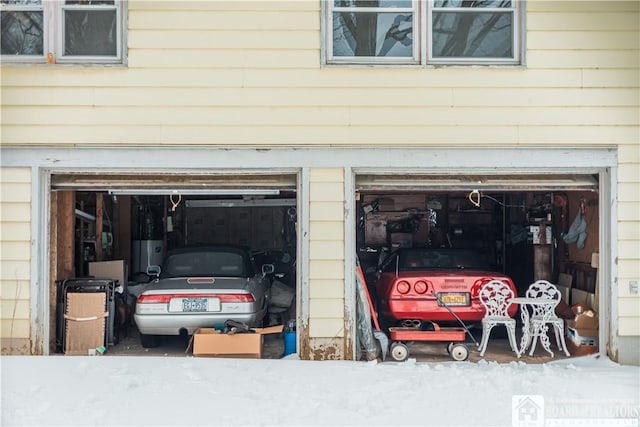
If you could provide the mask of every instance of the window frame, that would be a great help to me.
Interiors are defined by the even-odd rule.
[[[114,0],[114,5],[67,5],[64,0],[42,0],[41,5],[1,4],[3,10],[17,10],[21,11],[32,10],[43,10],[43,55],[1,55],[0,58],[3,64],[70,64],[93,65],[126,65],[126,39],[128,0]],[[64,55],[65,10],[115,10],[116,20],[116,56],[90,55]]]
[[[522,18],[523,0],[511,0],[512,8],[474,8],[450,7],[446,8],[442,7],[435,7],[432,0],[428,0],[428,5],[426,15],[425,26],[427,34],[427,38],[429,42],[425,43],[427,49],[427,53],[425,59],[428,64],[439,65],[439,64],[448,65],[520,65],[522,61],[521,57],[523,33]],[[512,36],[512,44],[513,54],[512,58],[481,58],[463,57],[447,58],[433,58],[433,43],[430,42],[433,38],[432,32],[433,28],[432,24],[434,11],[438,12],[442,11],[462,13],[495,12],[508,12],[513,15],[512,22],[513,27]]]
[[[46,6],[48,2],[46,0],[42,0],[39,5],[27,4],[14,4],[0,3],[0,11],[4,12],[9,11],[28,11],[33,12],[42,11],[43,19],[43,53],[40,55],[0,55],[0,60],[2,64],[11,63],[47,63],[47,54],[50,50],[49,46],[51,42],[49,31],[46,30],[51,20],[51,8]]]
[[[334,0],[327,0],[323,2],[325,9],[324,18],[325,44],[326,50],[322,50],[325,54],[326,59],[325,63],[337,64],[388,65],[420,64],[421,51],[420,46],[420,24],[421,20],[420,7],[421,0],[411,0],[412,5],[411,8],[394,7],[338,7],[337,10],[347,12],[360,13],[377,12],[382,13],[407,12],[410,8],[412,15],[413,25],[412,29],[413,35],[412,57],[402,58],[398,57],[352,56],[333,56],[333,29],[328,31],[329,28],[333,28],[333,14],[336,9],[334,5]]]
[[[512,8],[435,8],[433,0],[413,0],[412,4],[414,25],[413,29],[414,35],[413,58],[402,59],[397,57],[390,58],[378,57],[357,57],[353,56],[334,57],[333,52],[333,15],[335,8],[333,0],[322,1],[323,10],[322,17],[323,46],[321,50],[321,60],[323,66],[356,66],[379,67],[390,66],[413,67],[462,66],[525,66],[525,27],[524,22],[526,6],[526,0],[512,0]],[[506,12],[512,14],[512,41],[513,57],[507,58],[437,57],[433,58],[432,32],[433,28],[431,24],[434,11],[458,11],[462,13],[493,12]],[[354,7],[350,9],[366,10],[375,9]],[[374,8],[393,11],[398,8]]]

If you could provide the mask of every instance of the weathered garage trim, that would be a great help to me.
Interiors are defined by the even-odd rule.
[[[49,241],[48,215],[41,215],[41,209],[45,208],[44,212],[49,212],[50,199],[47,191],[48,187],[47,175],[34,166],[31,170],[31,194],[36,195],[41,202],[32,199],[31,208],[32,219],[31,224],[31,273],[32,277],[31,304],[31,330],[30,334],[31,344],[31,354],[49,354],[49,329],[48,325],[49,313],[48,295],[49,291],[49,263],[45,262],[48,245],[44,243]],[[40,240],[38,236],[46,236]]]
[[[298,283],[296,295],[297,319],[296,332],[297,330],[297,347],[299,358],[305,360],[312,360],[312,347],[309,341],[309,318],[310,314],[309,309],[309,249],[310,245],[309,226],[310,220],[308,208],[309,204],[310,168],[302,168],[300,172],[298,199],[298,221],[300,225],[298,231],[297,279]]]
[[[356,236],[354,224],[356,224],[355,209],[354,185],[354,175],[350,168],[344,168],[344,179],[345,211],[345,225],[344,229],[345,255],[344,266],[345,270],[344,277],[344,293],[345,317],[344,321],[345,339],[345,346],[344,351],[345,359],[356,360],[357,356],[357,347],[359,344],[357,339],[356,290],[355,272],[354,267],[356,264]]]
[[[475,174],[471,171],[465,174],[453,173],[427,174],[423,173],[405,173],[401,176],[386,173],[370,174],[359,174],[356,178],[356,184],[359,190],[374,191],[409,191],[414,188],[427,187],[434,190],[460,190],[499,191],[503,192],[514,191],[574,191],[581,190],[586,191],[598,189],[598,181],[590,174],[583,174],[563,175],[547,173],[543,174],[532,173],[526,174],[518,174],[514,172],[508,175],[498,174],[500,175]]]
[[[600,326],[599,331],[599,353],[605,353],[613,360],[619,363],[618,308],[618,274],[617,269],[618,245],[613,242],[617,240],[618,223],[612,218],[618,218],[617,205],[617,167],[613,166],[604,170],[600,174],[600,199],[608,203],[599,203],[600,227],[598,279],[600,290],[598,297]]]
[[[196,192],[206,193],[208,189],[223,189],[227,191],[248,188],[259,190],[264,189],[276,190],[289,189],[295,189],[297,176],[295,172],[275,174],[270,170],[258,169],[228,169],[222,174],[216,170],[196,173],[189,171],[178,173],[174,171],[165,171],[161,174],[149,173],[144,170],[134,172],[128,171],[124,172],[86,171],[61,173],[51,176],[51,188],[55,190],[97,191],[102,190],[141,192],[135,190],[147,189],[160,191],[164,190],[169,191],[175,187]]]
[[[271,165],[283,168],[317,167],[322,168],[348,167],[361,168],[360,173],[393,167],[402,168],[404,173],[429,169],[430,173],[441,171],[447,172],[453,167],[468,174],[471,167],[475,174],[504,172],[505,168],[524,173],[532,170],[532,159],[543,159],[547,172],[570,165],[578,170],[596,171],[601,168],[617,165],[617,147],[483,147],[407,147],[399,146],[356,148],[313,147],[305,148],[214,148],[192,147],[130,147],[88,147],[76,148],[1,146],[2,167],[14,166],[51,168],[60,173],[90,166],[92,171],[111,171],[124,173],[128,170],[159,174],[184,168],[184,173],[195,173],[199,170],[209,172],[216,167],[230,168],[232,164],[240,172],[245,168],[264,168]],[[139,159],[145,159],[145,166],[141,166]],[[485,159],[494,159],[489,166]],[[242,168],[237,167],[241,158]]]

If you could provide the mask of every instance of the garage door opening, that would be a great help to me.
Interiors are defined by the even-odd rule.
[[[60,174],[51,176],[51,233],[50,344],[50,352],[65,352],[67,341],[64,316],[68,311],[66,293],[107,289],[105,339],[106,354],[184,354],[194,327],[220,327],[221,316],[255,327],[282,324],[295,319],[297,239],[297,174],[254,174],[242,175],[125,175]],[[167,314],[175,314],[184,325],[172,326],[151,339],[140,334],[138,325],[133,321],[136,302],[155,279],[155,266],[168,270],[163,264],[167,255],[187,248],[198,248],[199,252],[183,256],[184,285],[174,296],[166,305]],[[194,271],[196,262],[210,256],[236,248],[249,257],[248,265],[233,257],[216,273],[211,261]],[[281,338],[272,349],[266,345],[264,357],[282,357]],[[114,283],[99,287],[88,279],[112,279]],[[210,284],[197,285],[215,275]],[[208,315],[208,320],[198,320],[199,314]],[[234,280],[247,282],[243,285],[231,284]],[[157,310],[157,306],[148,305],[148,310]],[[215,288],[217,293],[207,293],[209,288]]]
[[[441,175],[397,175],[385,174],[356,174],[357,204],[356,247],[370,289],[381,311],[389,316],[383,322],[387,327],[407,324],[396,317],[390,305],[381,272],[390,254],[403,248],[453,248],[473,251],[480,264],[495,272],[507,275],[514,281],[518,296],[524,296],[529,285],[538,280],[546,280],[556,285],[562,294],[562,299],[555,312],[566,319],[574,318],[572,307],[597,313],[599,309],[597,275],[600,225],[598,179],[597,175],[475,175],[463,176]],[[573,345],[576,341],[566,338],[572,356],[597,351],[597,332],[591,331],[591,345]],[[513,356],[508,343],[504,345],[506,361]],[[451,321],[443,325],[461,326],[451,315]],[[468,321],[470,327],[480,326],[473,321]],[[538,344],[537,356],[544,352]],[[550,332],[552,347],[556,340]],[[403,319],[418,324],[414,318]]]

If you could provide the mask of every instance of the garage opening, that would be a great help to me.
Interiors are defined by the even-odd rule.
[[[69,338],[69,319],[76,317],[91,317],[81,310],[74,314],[69,311],[73,301],[66,297],[71,293],[107,292],[104,309],[109,313],[103,331],[106,354],[129,355],[154,353],[165,354],[184,354],[194,330],[198,327],[224,328],[221,318],[237,321],[236,328],[277,325],[295,322],[297,234],[297,172],[279,174],[252,172],[241,174],[103,174],[77,173],[55,174],[51,176],[50,276],[52,280],[49,296],[50,318],[50,352],[69,353],[73,338]],[[171,298],[162,328],[141,332],[135,320],[137,302],[153,281],[168,274],[169,267],[163,264],[168,255],[194,247],[197,251],[182,255],[181,263],[172,277],[176,289],[161,291],[180,298]],[[283,357],[282,336],[265,337],[265,358]],[[196,263],[212,257],[212,250],[229,260],[216,274],[211,263],[196,271]],[[249,256],[247,265],[238,257],[238,265],[228,252],[236,249]],[[82,334],[101,335],[93,330],[76,332],[76,339],[87,339]],[[155,304],[149,304],[146,311],[159,310]],[[76,307],[85,305],[80,294]],[[209,288],[216,288],[216,294],[207,293]],[[157,294],[146,300],[158,299]],[[197,284],[209,280],[211,284]]]
[[[403,174],[384,173],[380,174],[357,174],[355,178],[357,197],[356,247],[369,289],[373,295],[386,328],[410,325],[426,328],[425,321],[419,321],[406,314],[395,313],[384,277],[385,262],[391,254],[404,248],[456,249],[472,251],[489,271],[508,276],[513,281],[517,295],[524,297],[530,284],[545,279],[558,287],[562,297],[554,312],[565,320],[576,319],[576,311],[597,315],[599,309],[597,276],[600,220],[599,211],[598,176],[589,174],[503,175],[469,175]],[[567,346],[571,355],[582,355],[598,350],[597,330],[570,329],[571,321],[565,328]],[[504,328],[495,328],[491,333],[491,338],[504,331],[503,354],[489,355],[499,360],[509,360],[514,358]],[[474,321],[472,315],[462,322],[470,327],[480,341],[481,332],[480,319],[483,315],[479,312]],[[450,322],[440,322],[446,326],[460,326],[460,321],[449,316]],[[554,329],[550,328],[551,346],[555,346]],[[545,355],[539,344],[534,356]],[[520,308],[514,318],[521,324]],[[563,352],[555,348],[553,353],[564,357]],[[489,350],[500,346],[490,345]]]

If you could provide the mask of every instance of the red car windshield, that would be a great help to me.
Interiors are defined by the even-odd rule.
[[[472,250],[441,248],[436,249],[428,248],[403,248],[393,253],[383,265],[382,271],[405,271],[431,269],[459,269],[490,270],[488,263],[484,260],[482,255]]]

